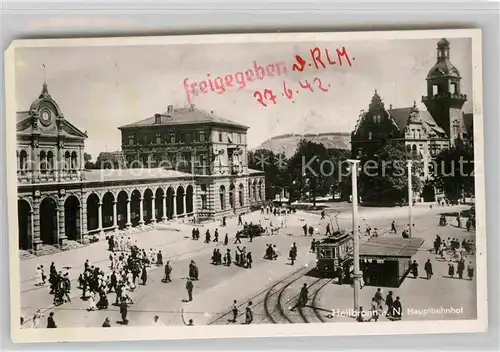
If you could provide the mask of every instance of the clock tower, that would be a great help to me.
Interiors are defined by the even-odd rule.
[[[447,39],[443,38],[437,43],[437,63],[432,67],[427,76],[427,95],[422,97],[422,101],[436,122],[446,133],[449,139],[451,145],[455,145],[458,140],[464,140],[470,138],[467,134],[464,122],[462,108],[467,99],[466,95],[460,93],[460,85],[461,77],[458,69],[451,64],[450,59],[450,44]]]

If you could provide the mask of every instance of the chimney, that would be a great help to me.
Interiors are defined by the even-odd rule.
[[[167,108],[167,112],[170,116],[172,114],[174,110],[174,106],[172,105],[168,105]]]
[[[194,104],[190,104],[190,111],[194,111],[195,107],[195,105]]]
[[[389,105],[389,110],[392,110],[392,104]]]
[[[161,115],[158,113],[156,113],[155,116],[155,124],[161,124]]]

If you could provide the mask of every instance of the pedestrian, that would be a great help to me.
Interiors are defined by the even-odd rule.
[[[207,229],[205,236],[205,243],[210,243],[211,237],[209,230]]]
[[[313,253],[315,253],[316,247],[316,243],[315,239],[313,239],[310,246],[310,251]]]
[[[235,323],[236,323],[237,318],[238,314],[237,300],[235,300],[233,301],[232,310],[233,318],[232,322]]]
[[[241,235],[240,231],[237,231],[235,236],[235,240],[234,244],[240,243],[241,245],[241,241],[240,237]]]
[[[40,328],[40,324],[41,320],[44,315],[42,314],[40,309],[37,309],[33,317],[32,326],[30,327],[35,328]]]
[[[289,257],[291,261],[291,265],[294,265],[294,263],[296,259],[297,254],[296,249],[297,248],[292,246],[289,252]]]
[[[54,312],[51,312],[49,315],[48,319],[47,317],[47,328],[57,328],[57,326],[54,319]]]
[[[216,229],[214,234],[214,238],[213,242],[218,242],[219,239],[217,238],[219,238],[218,229]]]
[[[226,225],[226,216],[223,216],[222,221],[222,227],[226,227],[227,223]]]
[[[330,228],[330,224],[327,224],[326,227],[326,234],[325,234],[326,236],[331,235],[332,235],[331,229]]]
[[[240,215],[239,213],[238,218],[238,225],[243,225],[241,213]],[[260,209],[263,211],[263,208]]]
[[[224,240],[224,246],[227,246],[228,244],[228,235],[226,232]]]
[[[450,277],[454,277],[455,269],[454,265],[453,263],[449,263],[448,266],[448,274]]]
[[[418,264],[415,259],[411,265],[411,271],[415,279],[416,278],[418,277]]]
[[[433,274],[432,265],[430,261],[430,259],[428,259],[424,266],[424,270],[426,271],[426,276],[428,280],[432,278],[431,277]]]
[[[43,275],[42,271],[40,267],[37,267],[36,272],[36,281],[35,286],[42,286],[44,284],[43,281]]]
[[[107,317],[106,317],[102,325],[102,327],[111,327],[109,318]]]
[[[395,234],[397,233],[396,224],[395,226],[395,221],[392,221],[391,226],[391,233],[393,232]]]
[[[147,276],[146,266],[143,266],[141,275],[142,285],[146,286],[145,285],[147,284],[148,274]]]
[[[374,298],[377,304],[380,309],[382,307],[382,303],[384,300],[382,296],[382,292],[381,288],[378,288],[373,298]]]
[[[253,320],[253,312],[251,308],[253,303],[251,302],[253,301],[249,301],[247,307],[246,306],[245,317],[245,323],[247,324],[251,324]]]
[[[246,256],[247,262],[247,268],[251,269],[252,267],[253,260],[251,252],[248,252]]]
[[[96,309],[95,293],[94,292],[90,292],[88,300],[88,306],[87,310],[90,311],[92,311]]]
[[[392,311],[391,315],[390,315],[393,320],[401,320],[402,314],[402,306],[399,295],[397,296],[392,306]]]
[[[163,266],[163,257],[161,251],[161,249],[157,254],[157,258],[156,265],[159,266]]]
[[[311,225],[308,230],[310,236],[313,236],[314,232],[314,229]]]
[[[474,273],[474,268],[471,261],[470,261],[467,267],[467,271],[469,280],[472,280]]]
[[[461,225],[461,221],[460,214],[458,214],[456,218],[457,222],[457,227],[459,227],[460,229]]]
[[[463,273],[465,269],[465,264],[463,259],[460,259],[457,266],[457,271],[459,279],[462,279],[463,277]]]
[[[127,325],[129,321],[127,319],[128,309],[128,305],[125,299],[122,299],[120,306],[120,315],[121,313],[122,324]]]
[[[375,297],[373,297],[371,302],[370,309],[371,316],[369,320],[367,321],[371,321],[372,319],[376,322],[378,321],[379,317],[378,311],[379,307],[378,303],[376,301]]]
[[[394,301],[393,296],[393,292],[391,291],[390,290],[386,297],[385,302],[387,306],[387,311],[386,315],[389,316],[392,314],[392,308]]]
[[[308,301],[308,290],[307,283],[304,283],[299,294],[298,306],[300,306],[302,307],[306,305]]]
[[[162,282],[166,283],[171,282],[171,277],[172,268],[169,261],[168,260],[165,266],[165,274],[164,281]]]
[[[191,280],[189,278],[186,283],[186,289],[188,293],[188,301],[192,301],[193,284]]]
[[[358,311],[357,312],[356,321],[359,322],[364,322],[364,317],[363,319],[365,312],[364,314],[363,308],[364,307],[360,306]]]
[[[325,212],[323,209],[321,212],[321,220],[325,219]]]
[[[307,224],[304,224],[302,228],[304,232],[304,236],[307,236],[307,230],[308,228]]]

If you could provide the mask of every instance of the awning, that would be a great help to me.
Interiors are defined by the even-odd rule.
[[[360,259],[377,259],[396,260],[406,258],[411,258],[417,252],[424,242],[424,239],[418,238],[410,238],[406,239],[404,238],[378,237],[377,238],[373,238],[364,243],[360,244]]]

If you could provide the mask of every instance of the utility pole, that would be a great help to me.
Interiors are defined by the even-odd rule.
[[[407,163],[408,175],[408,191],[409,211],[409,232],[408,234],[410,239],[412,236],[412,226],[413,228],[412,219],[412,210],[413,202],[412,181],[412,176],[411,171],[412,161],[408,159]]]
[[[360,283],[361,275],[360,271],[359,248],[358,218],[358,200],[357,177],[359,160],[354,160],[350,159],[348,160],[351,164],[352,193],[352,211],[353,233],[353,262],[354,268],[353,278],[354,292],[354,310],[358,310],[359,306],[359,299]]]

